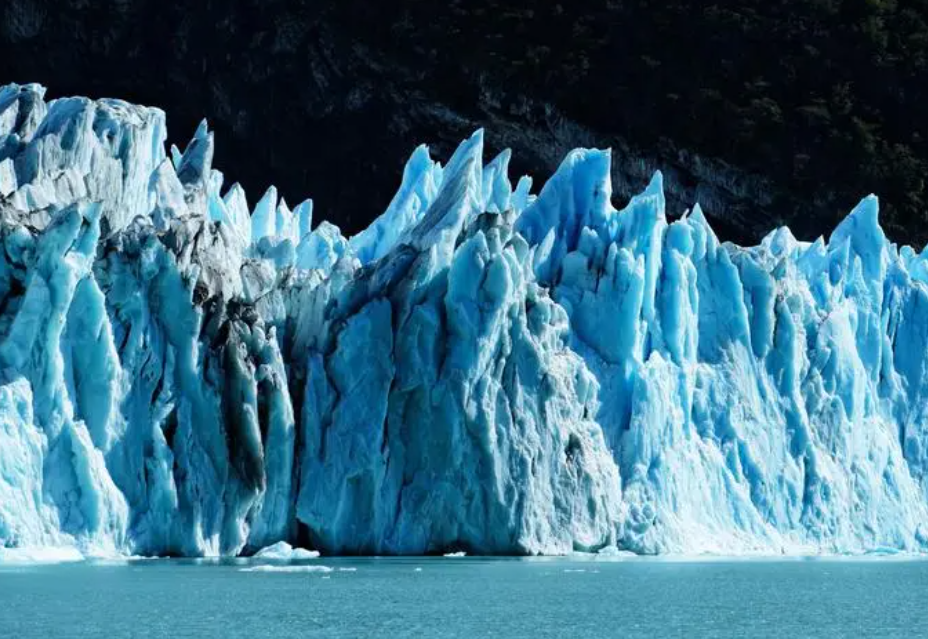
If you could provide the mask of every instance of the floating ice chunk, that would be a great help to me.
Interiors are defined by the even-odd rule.
[[[294,548],[285,541],[281,541],[261,549],[252,556],[256,559],[268,559],[290,561],[294,561],[312,559],[318,558],[321,554],[317,551],[300,548]]]
[[[334,571],[333,567],[320,565],[298,565],[294,566],[288,565],[284,566],[278,565],[259,565],[239,569],[239,572],[256,572],[279,573],[330,573]]]

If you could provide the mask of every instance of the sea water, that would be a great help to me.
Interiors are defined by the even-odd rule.
[[[921,560],[743,560],[679,561],[628,559],[496,559],[462,558],[406,558],[322,559],[298,563],[159,560],[0,567],[0,638],[64,637],[225,637],[229,638],[326,637],[896,637],[928,637],[928,562]]]

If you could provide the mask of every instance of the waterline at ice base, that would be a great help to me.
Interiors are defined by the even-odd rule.
[[[45,99],[42,86],[7,85],[0,95],[0,557],[121,555],[202,556],[251,554],[279,542],[328,554],[554,554],[625,551],[640,554],[829,554],[928,551],[928,255],[890,243],[879,226],[877,198],[864,198],[827,239],[800,243],[783,227],[752,248],[719,242],[698,206],[672,222],[666,217],[660,174],[621,210],[611,202],[610,151],[573,150],[539,191],[524,176],[512,187],[506,152],[484,165],[482,131],[465,140],[444,166],[423,145],[413,151],[389,208],[363,232],[348,238],[326,221],[314,226],[310,199],[291,209],[273,187],[254,201],[212,167],[214,139],[204,122],[183,151],[166,149],[165,113],[115,100]]]

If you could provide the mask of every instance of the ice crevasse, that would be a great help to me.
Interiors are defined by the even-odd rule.
[[[806,244],[779,228],[753,248],[720,243],[698,207],[671,222],[665,214],[660,174],[620,211],[611,204],[610,151],[575,149],[535,195],[529,178],[510,183],[507,152],[484,165],[481,131],[462,143],[444,167],[423,146],[414,150],[389,208],[364,231],[349,238],[327,221],[314,226],[311,200],[291,208],[272,187],[251,206],[244,191],[212,167],[214,138],[204,122],[184,149],[166,151],[165,113],[116,100],[60,99],[47,102],[38,84],[0,88],[0,557],[17,549],[73,548],[85,554],[235,555],[283,542],[328,553],[563,553],[616,547],[638,553],[844,553],[925,550],[928,538],[928,255],[890,243],[879,226],[877,198],[866,197],[828,238]]]

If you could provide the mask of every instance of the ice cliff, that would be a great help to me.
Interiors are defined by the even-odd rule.
[[[865,198],[825,242],[802,243],[781,228],[750,249],[719,243],[698,207],[674,222],[666,218],[660,174],[621,211],[612,206],[609,151],[575,150],[535,196],[528,177],[511,186],[506,152],[484,166],[481,132],[464,141],[445,167],[417,147],[386,213],[350,239],[326,221],[314,226],[311,200],[291,208],[272,187],[252,207],[238,184],[223,191],[223,175],[212,167],[214,139],[204,122],[184,150],[166,151],[165,113],[115,100],[61,99],[45,103],[43,87],[8,85],[0,92],[0,548],[73,547],[86,554],[210,555],[248,553],[282,541],[331,553],[560,553],[616,546],[639,553],[921,551],[928,542],[928,255],[890,244],[879,227],[876,197]]]

